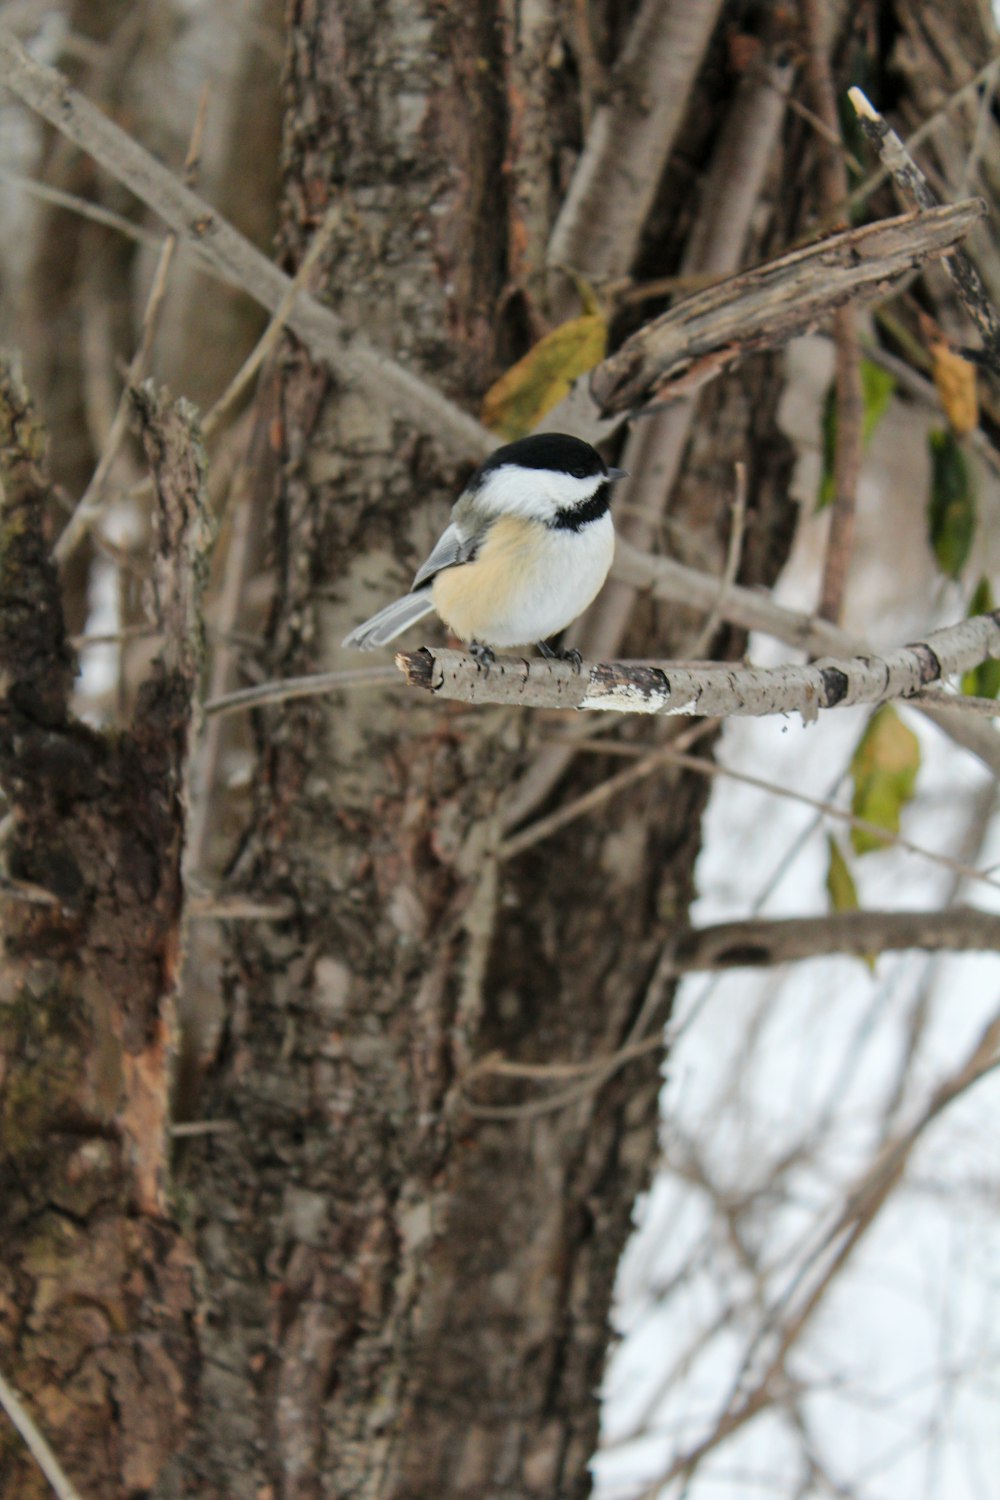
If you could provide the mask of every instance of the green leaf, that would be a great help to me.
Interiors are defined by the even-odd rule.
[[[836,447],[837,421],[837,410],[835,381],[831,380],[824,398],[821,422],[821,469],[820,482],[816,505],[817,512],[832,504],[835,496],[834,471]]]
[[[832,835],[828,835],[829,860],[826,883],[832,912],[859,910],[859,905],[856,884],[846,859],[837,841]],[[875,972],[876,955],[869,953],[862,956],[870,971]]]
[[[872,361],[862,358],[860,366],[863,408],[862,429],[862,443],[864,448],[868,447],[879,424],[887,411],[896,387],[896,379]],[[826,393],[822,417],[822,467],[817,509],[823,509],[834,500],[834,470],[837,434],[837,410],[835,381],[831,381]]]
[[[961,690],[964,695],[992,698],[1000,697],[1000,660],[989,659],[962,675]],[[968,611],[968,618],[995,610],[994,596],[989,579],[984,575],[979,581],[971,599]]]
[[[905,725],[891,706],[883,705],[872,717],[855,750],[851,765],[854,788],[852,813],[892,835],[899,832],[901,810],[912,797],[920,762],[919,743],[915,734]],[[851,843],[856,854],[861,855],[883,847],[887,840],[870,830],[853,827],[851,833]]]
[[[837,841],[832,835],[828,835],[829,860],[826,883],[831,909],[836,912],[857,910],[859,906],[856,884],[845,857]]]
[[[573,382],[603,360],[607,344],[607,320],[599,311],[589,311],[560,325],[547,334],[497,380],[484,397],[481,416],[485,425],[509,441],[531,433],[546,413],[567,394]]]
[[[928,439],[932,466],[928,517],[930,541],[940,567],[950,577],[957,578],[969,555],[975,530],[976,516],[975,496],[970,468],[957,438],[951,430],[937,429],[930,432]]]

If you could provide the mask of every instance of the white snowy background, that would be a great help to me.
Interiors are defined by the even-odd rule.
[[[882,1145],[918,1120],[936,1087],[960,1068],[988,1020],[1000,1013],[1000,955],[932,957],[911,953],[879,957],[874,974],[857,958],[824,958],[771,971],[692,977],[680,987],[662,1105],[662,1168],[636,1213],[637,1228],[620,1269],[615,1323],[621,1337],[606,1378],[603,1444],[594,1466],[599,1500],[688,1495],[694,1500],[847,1495],[873,1500],[983,1500],[1000,1494],[1000,1075],[987,1076],[927,1127],[898,1186],[786,1355],[770,1407],[717,1447],[690,1476],[659,1483],[757,1383],[786,1324],[845,1240],[845,1229],[814,1257]],[[926,539],[927,431],[935,416],[896,399],[882,423],[865,463],[846,623],[878,645],[898,644],[962,616],[970,589],[942,583]],[[846,828],[791,800],[719,778],[714,784],[692,920],[698,924],[745,917],[826,912],[827,827],[847,848]],[[928,849],[1000,874],[994,784],[985,769],[914,712],[903,713],[921,743],[922,767],[902,832]],[[793,720],[733,720],[725,727],[718,759],[785,789],[850,806],[849,762],[867,714],[854,710],[827,714],[810,727]],[[807,610],[815,604],[826,520],[812,512],[818,483],[820,408],[833,357],[828,341],[809,337],[790,347],[783,423],[801,452],[794,487],[803,509],[796,547],[776,593],[780,603]],[[852,859],[862,907],[935,910],[955,898],[996,911],[1000,890],[896,849]],[[979,467],[979,528],[969,574],[998,573],[1000,492],[994,475]],[[761,665],[788,658],[787,648],[754,637],[749,655]]]

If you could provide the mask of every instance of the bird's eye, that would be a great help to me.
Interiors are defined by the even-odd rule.
[[[571,475],[579,479],[586,477],[587,473],[586,467],[579,463],[571,469]]]

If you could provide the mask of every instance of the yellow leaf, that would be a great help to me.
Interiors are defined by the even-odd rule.
[[[902,808],[912,798],[920,762],[919,743],[914,733],[905,725],[891,706],[883,705],[872,717],[854,753],[851,764],[854,787],[852,810],[854,814],[890,834],[898,833]],[[860,855],[881,848],[891,840],[878,837],[877,833],[855,826],[851,832],[851,840],[855,853]]]
[[[532,347],[525,356],[503,374],[487,392],[483,402],[481,417],[487,427],[509,440],[525,436],[535,428],[543,416],[567,394],[573,382],[604,359],[607,343],[607,321],[599,312],[588,312],[558,326]]]
[[[933,367],[933,377],[943,406],[952,428],[959,436],[976,429],[979,419],[975,367],[941,340],[933,340],[930,345]]]

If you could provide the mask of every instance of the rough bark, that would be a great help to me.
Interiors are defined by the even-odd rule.
[[[225,1040],[203,1081],[196,1113],[240,1126],[186,1146],[182,1190],[195,1211],[209,1303],[204,1329],[200,1423],[160,1495],[321,1497],[574,1497],[588,1492],[615,1266],[656,1150],[659,1058],[651,1051],[570,1107],[526,1119],[485,1119],[476,1111],[538,1101],[535,1091],[469,1071],[494,1051],[528,1062],[585,1061],[620,1046],[645,1004],[654,1030],[669,1008],[654,981],[662,945],[688,903],[704,788],[678,777],[669,794],[638,787],[603,818],[570,829],[501,869],[495,857],[509,788],[532,763],[543,728],[515,714],[462,715],[371,693],[332,710],[302,703],[260,718],[255,807],[232,875],[258,897],[293,896],[297,920],[230,933]],[[334,194],[346,204],[327,267],[332,304],[345,320],[465,402],[491,377],[492,331],[505,295],[512,222],[526,277],[542,250],[519,239],[538,219],[505,199],[501,169],[510,118],[503,80],[538,77],[488,3],[448,15],[428,4],[293,7],[285,245],[295,260]],[[403,581],[430,542],[459,476],[410,431],[293,351],[284,364],[273,431],[281,445],[273,527],[276,586],[268,675],[314,669],[351,619]],[[780,488],[788,461],[771,425],[780,382],[757,359],[710,407],[718,427],[692,490],[703,505],[706,478],[723,492],[750,428],[761,435],[753,462],[756,503],[765,507]],[[567,798],[607,773],[593,758],[564,778]],[[704,523],[719,536],[715,507]]]
[[[147,1492],[182,1436],[190,1411],[195,1302],[192,1258],[167,1208],[167,1116],[172,1007],[180,945],[182,790],[197,654],[193,633],[179,628],[196,611],[192,569],[181,578],[181,561],[197,543],[202,475],[184,418],[144,398],[140,421],[157,475],[161,534],[155,585],[168,645],[141,693],[134,725],[122,734],[100,734],[72,718],[66,709],[74,665],[65,644],[60,593],[42,521],[49,490],[42,467],[44,437],[17,377],[5,366],[0,384],[0,775],[12,820],[5,851],[10,884],[2,893],[3,963],[0,972],[0,1218],[4,1248],[0,1274],[0,1364],[41,1424],[68,1473],[90,1500],[114,1500]],[[49,1491],[17,1434],[0,1424],[0,1493],[29,1499]]]

